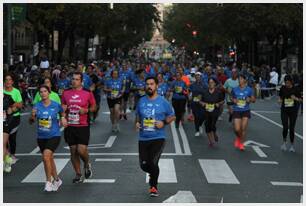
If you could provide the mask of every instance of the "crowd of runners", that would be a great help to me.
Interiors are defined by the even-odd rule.
[[[70,148],[71,160],[75,174],[72,183],[80,183],[91,177],[93,172],[87,147],[90,140],[90,125],[95,123],[100,107],[107,107],[102,101],[105,97],[110,113],[110,127],[112,132],[116,133],[120,132],[120,122],[132,119],[139,134],[139,159],[141,169],[149,174],[150,196],[158,196],[157,186],[159,173],[158,162],[164,147],[166,138],[165,127],[173,121],[177,129],[188,121],[194,124],[194,135],[199,136],[205,132],[209,146],[213,147],[222,139],[218,136],[216,124],[225,107],[228,112],[228,119],[222,120],[224,124],[233,124],[233,146],[241,151],[245,150],[244,143],[247,137],[247,129],[251,113],[250,105],[256,102],[256,97],[263,98],[270,96],[277,96],[280,107],[283,130],[283,140],[280,148],[285,151],[295,152],[294,145],[294,129],[300,108],[302,113],[302,79],[290,74],[278,75],[274,67],[265,74],[267,68],[257,71],[248,68],[248,64],[213,64],[201,61],[189,60],[182,63],[178,61],[152,61],[140,62],[134,59],[123,59],[108,61],[94,61],[86,65],[81,63],[60,65],[52,65],[47,68],[40,68],[35,65],[5,72],[3,90],[3,148],[4,172],[11,172],[12,166],[16,161],[17,134],[20,123],[20,112],[31,109],[30,124],[36,122],[37,128],[37,143],[42,154],[46,176],[46,182],[44,190],[48,192],[57,191],[63,181],[58,177],[53,155],[61,140],[62,132],[65,141]],[[286,143],[289,131],[290,144]],[[128,113],[128,109],[135,112]]]

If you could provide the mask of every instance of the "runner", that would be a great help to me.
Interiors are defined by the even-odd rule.
[[[190,93],[191,101],[191,107],[194,118],[195,131],[195,135],[196,137],[200,136],[201,131],[200,129],[204,121],[204,110],[202,106],[200,105],[200,101],[202,98],[203,91],[204,91],[206,87],[204,85],[201,79],[201,74],[200,72],[196,72],[195,77],[196,81],[190,86],[191,95]]]
[[[137,75],[133,80],[131,88],[134,92],[135,96],[134,107],[135,108],[138,103],[139,99],[144,96],[145,96],[145,73],[144,69],[140,69],[135,72],[136,76]]]
[[[170,123],[175,119],[172,107],[165,99],[157,94],[157,90],[158,80],[154,77],[148,77],[146,80],[146,94],[148,95],[140,99],[136,109],[136,129],[139,130],[139,160],[141,169],[145,172],[149,174],[149,182],[150,188],[149,190],[150,196],[155,197],[159,195],[157,188],[159,172],[159,168],[158,163],[162,152],[165,145],[165,140],[166,136],[165,131],[165,126]]]
[[[162,96],[168,100],[169,98],[169,85],[165,81],[162,73],[158,73],[157,76],[158,81],[158,85],[157,92],[159,96]]]
[[[171,92],[173,92],[172,100],[172,104],[174,109],[176,118],[175,123],[175,127],[178,128],[179,128],[179,124],[181,120],[182,123],[182,119],[185,111],[187,98],[186,97],[188,94],[188,89],[185,83],[182,79],[182,77],[181,73],[177,72],[176,75],[176,80],[173,81],[171,87]]]
[[[208,80],[208,88],[204,93],[200,102],[200,103],[205,109],[205,127],[208,138],[209,144],[209,146],[213,146],[215,142],[218,142],[218,137],[216,133],[216,122],[217,122],[220,111],[221,106],[224,104],[224,96],[222,92],[222,91],[217,88],[216,89],[217,81],[215,78],[211,77]]]
[[[82,85],[83,77],[82,72],[74,72],[72,79],[72,88],[68,90],[65,90],[62,96],[62,106],[64,110],[67,114],[64,117],[68,120],[68,125],[64,131],[65,142],[70,146],[71,160],[72,164],[76,173],[73,183],[78,183],[83,182],[83,177],[81,172],[80,157],[84,164],[84,175],[86,179],[92,177],[92,172],[91,165],[89,161],[89,155],[87,149],[90,137],[90,129],[88,119],[88,112],[94,112],[96,105],[95,100],[93,95],[90,91],[83,89]]]
[[[285,85],[281,87],[279,94],[279,101],[281,104],[281,117],[283,128],[283,143],[281,147],[281,150],[286,151],[287,149],[286,143],[288,131],[289,129],[290,138],[290,142],[291,144],[289,150],[291,152],[295,152],[294,146],[294,141],[295,133],[294,131],[298,113],[298,106],[301,101],[302,103],[302,99],[299,91],[298,88],[293,85],[293,81],[291,76],[289,75],[288,75],[284,77]]]
[[[232,117],[233,111],[232,107],[234,104],[231,99],[231,93],[233,89],[239,86],[238,76],[238,72],[237,69],[232,69],[231,75],[232,74],[231,78],[227,79],[224,84],[225,93],[227,94],[226,97],[227,106],[229,115],[229,122],[233,121],[232,120]]]
[[[48,86],[49,90],[51,91],[50,95],[50,99],[53,101],[57,102],[57,103],[61,104],[61,101],[59,96],[56,92],[52,91],[52,88],[51,79],[47,77],[46,79],[45,77],[43,84],[47,86]],[[33,105],[34,105],[40,101],[42,100],[41,96],[39,91],[36,92],[38,93],[36,93],[33,101]]]
[[[121,108],[120,119],[125,118],[123,119],[127,120],[127,113],[126,115],[127,108],[127,104],[129,100],[130,94],[130,90],[132,79],[132,71],[128,69],[128,68],[125,62],[124,64],[123,62],[122,66],[122,70],[120,71],[120,75],[119,75],[121,79],[124,79],[125,83],[125,90],[123,95]]]
[[[49,96],[51,92],[50,87],[46,85],[39,86],[39,92],[42,100],[35,104],[32,110],[32,114],[29,120],[30,124],[34,123],[36,118],[38,123],[37,126],[37,142],[41,152],[43,160],[46,177],[46,181],[44,191],[48,192],[57,191],[62,184],[62,180],[58,176],[54,159],[53,154],[57,148],[60,142],[61,135],[58,117],[59,114],[64,115],[63,110],[60,104],[50,99]],[[61,118],[61,124],[67,127],[67,122],[65,118]]]
[[[70,86],[70,82],[66,75],[66,71],[61,71],[60,75],[59,76],[59,80],[57,81],[57,85],[58,93],[59,97],[61,97],[64,90],[69,88]],[[51,92],[52,94],[52,91]]]
[[[111,78],[107,80],[106,80],[105,84],[104,91],[107,95],[107,101],[110,112],[110,118],[112,125],[112,132],[119,132],[119,127],[120,107],[122,96],[124,92],[124,83],[120,77],[119,79],[119,75],[117,70],[113,70],[111,73]]]
[[[10,95],[6,94],[4,94],[3,97],[3,160],[4,164],[3,166],[3,170],[8,173],[11,172],[11,166],[13,162],[13,159],[11,158],[9,153],[7,147],[9,140],[9,136],[10,130],[9,126],[11,122],[12,118],[12,108],[15,102],[14,101]]]
[[[4,76],[4,94],[10,95],[14,101],[14,103],[12,107],[11,107],[13,114],[12,119],[9,123],[8,128],[9,126],[9,147],[10,155],[12,159],[12,164],[16,164],[17,158],[15,157],[16,149],[16,139],[19,126],[20,122],[20,111],[23,107],[23,103],[20,91],[17,89],[13,87],[14,81],[14,75],[9,73],[5,75]]]
[[[249,119],[251,116],[249,103],[255,103],[256,100],[253,91],[247,84],[246,76],[245,76],[241,74],[239,76],[239,86],[233,89],[231,93],[232,95],[232,102],[234,103],[233,108],[234,130],[237,136],[236,137],[234,145],[242,151],[246,149],[245,148],[243,142],[245,141],[246,137],[246,131]]]

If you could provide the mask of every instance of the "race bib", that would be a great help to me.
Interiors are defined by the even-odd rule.
[[[3,122],[5,122],[7,118],[7,115],[5,110],[3,110]]]
[[[80,117],[79,113],[68,113],[68,124],[79,124],[80,122]]]
[[[139,94],[140,96],[144,96],[145,95],[145,91],[141,90],[139,90]]]
[[[146,131],[155,131],[155,119],[149,118],[151,119],[145,118],[143,121],[143,130]]]
[[[118,96],[119,92],[118,90],[112,90],[111,95],[113,98]]]
[[[246,100],[240,99],[238,99],[237,104],[238,107],[240,108],[244,108],[246,105]]]
[[[284,101],[284,106],[287,107],[293,107],[294,105],[294,100],[290,98],[285,98]]]
[[[205,109],[209,112],[210,112],[214,111],[215,107],[215,104],[208,104],[208,102],[205,106]]]
[[[175,92],[178,93],[182,93],[183,88],[179,86],[176,86],[175,88]]]
[[[199,96],[197,96],[193,97],[193,101],[195,102],[199,102],[201,98],[200,94]]]
[[[52,124],[52,120],[50,119],[39,119],[38,121],[38,125],[40,129],[48,130],[50,129]]]

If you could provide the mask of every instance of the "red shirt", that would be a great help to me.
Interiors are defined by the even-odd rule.
[[[62,95],[62,105],[67,105],[68,116],[67,114],[68,127],[69,126],[76,126],[74,127],[88,126],[88,114],[80,114],[80,109],[83,108],[89,109],[88,108],[93,105],[96,105],[95,99],[93,93],[89,91],[84,89],[78,90],[72,89],[68,89],[70,90],[65,90]]]
[[[220,74],[222,75],[217,75],[217,78],[220,83],[222,83],[223,86],[226,80],[227,80],[227,76],[224,74]]]

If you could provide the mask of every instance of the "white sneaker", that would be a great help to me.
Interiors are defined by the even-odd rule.
[[[294,145],[291,145],[289,151],[290,152],[295,152],[295,150],[293,146]]]
[[[281,146],[281,150],[284,151],[288,150],[287,149],[286,142],[284,142]]]
[[[4,162],[3,168],[4,172],[9,173],[11,172],[12,168],[11,169],[11,164],[5,163]]]
[[[203,134],[203,127],[201,125],[199,129],[200,134]]]
[[[62,184],[62,181],[59,177],[57,181],[55,179],[53,182],[54,191],[57,191]]]
[[[200,136],[200,132],[196,132],[195,135],[195,137],[199,137]]]
[[[16,163],[18,159],[13,155],[11,155],[12,160],[12,164],[15,164]]]
[[[50,182],[48,180],[45,185],[44,191],[49,192],[55,191],[54,185]]]

